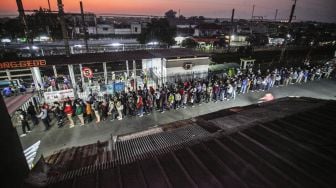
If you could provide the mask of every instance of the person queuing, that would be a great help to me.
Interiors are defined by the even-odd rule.
[[[237,95],[242,95],[250,92],[267,91],[274,87],[285,86],[295,84],[300,84],[315,80],[328,79],[334,75],[334,67],[330,65],[325,66],[289,67],[283,67],[265,71],[249,69],[245,71],[237,70],[237,74],[229,76],[225,74],[221,77],[212,76],[208,79],[198,79],[174,83],[163,85],[155,89],[148,86],[138,87],[136,91],[129,88],[121,92],[114,95],[105,95],[100,101],[97,96],[90,94],[86,100],[78,99],[72,101],[68,98],[61,107],[57,101],[51,109],[46,103],[42,107],[41,113],[38,116],[34,107],[31,103],[27,111],[32,118],[33,125],[37,125],[38,121],[36,117],[40,117],[47,131],[50,127],[50,122],[48,114],[49,109],[55,113],[59,127],[63,127],[63,116],[67,116],[69,127],[74,128],[77,118],[81,126],[92,121],[94,117],[97,127],[99,122],[108,120],[112,121],[116,120],[121,120],[127,117],[140,117],[151,114],[154,109],[162,113],[168,110],[177,110],[181,108],[193,107],[197,104],[213,102],[222,102],[235,99]],[[25,135],[26,129],[30,130],[29,124],[27,127],[24,114],[22,120],[23,123],[22,128]]]
[[[20,110],[16,110],[18,111],[16,112],[19,119],[19,123],[21,124],[22,130],[22,135],[21,133],[20,137],[26,136],[27,132],[30,133],[28,132],[32,132],[31,131],[27,118],[27,113],[21,109],[18,109]],[[27,131],[25,130],[28,129]]]
[[[41,106],[41,110],[40,114],[35,117],[40,118],[41,118],[41,120],[45,127],[45,130],[43,131],[45,131],[49,130],[50,126],[49,121],[50,121],[48,117],[48,112],[46,108],[46,106]]]

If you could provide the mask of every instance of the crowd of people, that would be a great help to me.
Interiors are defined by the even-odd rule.
[[[249,68],[243,71],[238,69],[234,76],[230,76],[224,73],[219,76],[214,75],[207,79],[199,79],[167,84],[157,88],[149,87],[145,85],[134,90],[128,88],[121,92],[114,95],[104,95],[103,99],[99,100],[96,96],[91,94],[85,99],[79,99],[72,100],[69,98],[61,103],[56,101],[53,105],[44,104],[38,108],[41,113],[37,113],[38,109],[31,103],[27,111],[28,112],[20,111],[20,117],[22,120],[22,125],[23,133],[26,134],[26,129],[30,130],[27,119],[29,115],[34,125],[38,124],[38,118],[40,118],[45,127],[45,130],[49,130],[51,121],[50,113],[55,117],[57,126],[60,127],[67,125],[72,129],[76,124],[82,126],[95,120],[95,126],[99,126],[99,122],[103,121],[107,121],[121,120],[126,117],[131,116],[136,116],[140,117],[151,114],[154,110],[163,113],[169,110],[176,110],[182,108],[193,107],[197,104],[230,100],[234,100],[238,94],[244,94],[250,92],[270,90],[272,87],[285,86],[292,84],[299,84],[322,79],[328,79],[332,76],[335,78],[334,65],[327,65],[285,68],[285,67],[262,71]]]

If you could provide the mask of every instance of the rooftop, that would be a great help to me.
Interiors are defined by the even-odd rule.
[[[72,54],[69,58],[64,55],[46,56],[42,57],[28,58],[6,59],[1,59],[0,63],[3,62],[21,61],[28,60],[46,60],[47,65],[59,65],[76,64],[80,64],[102,62],[117,62],[129,60],[129,61],[156,58],[164,58],[168,59],[175,58],[179,58],[202,57],[207,57],[211,56],[208,53],[196,51],[191,49],[183,48],[177,48],[173,49],[161,49],[145,50],[123,51],[114,52],[96,53]]]

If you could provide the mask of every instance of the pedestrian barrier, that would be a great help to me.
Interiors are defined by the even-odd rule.
[[[33,162],[36,156],[37,152],[38,149],[41,142],[40,139],[39,141],[35,143],[26,149],[24,150],[24,154],[27,162],[30,169],[33,167]]]

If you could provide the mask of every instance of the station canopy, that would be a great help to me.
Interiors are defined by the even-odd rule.
[[[209,57],[208,53],[201,52],[190,49],[184,48],[178,48],[174,49],[163,49],[141,50],[127,51],[113,52],[95,53],[73,54],[69,57],[67,57],[64,55],[46,56],[40,57],[20,58],[12,59],[4,59],[0,60],[0,64],[6,64],[4,65],[13,64],[17,65],[26,62],[30,65],[33,64],[30,62],[44,61],[46,66],[57,65],[85,64],[93,63],[110,62],[119,62],[128,60],[129,61],[147,59],[157,58],[174,59],[184,58],[205,57]],[[18,66],[14,68],[24,68]]]

